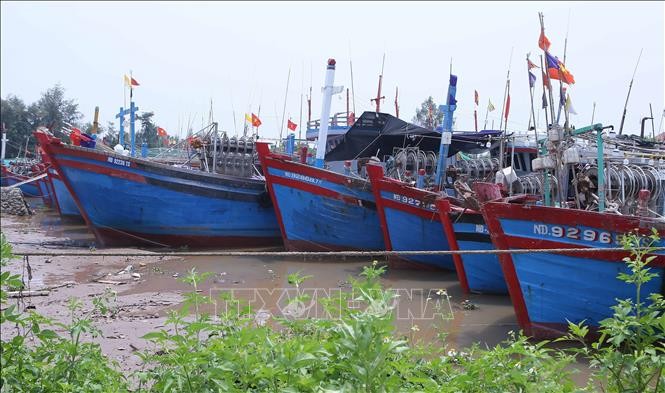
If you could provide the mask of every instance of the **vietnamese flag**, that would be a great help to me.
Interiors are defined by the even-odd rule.
[[[547,37],[545,35],[544,28],[541,28],[541,32],[539,37],[538,44],[541,49],[545,51],[549,50],[551,44]]]
[[[293,122],[289,119],[287,123],[287,128],[292,131],[295,131],[297,127],[297,124]]]
[[[160,127],[157,127],[157,134],[161,137],[166,137],[167,135],[167,134],[166,130]]]
[[[508,94],[507,97],[505,111],[505,117],[506,123],[508,118],[510,107],[510,94]]]
[[[256,115],[252,113],[252,118],[251,116],[252,122],[252,126],[257,127],[259,127],[262,123],[260,119]]]

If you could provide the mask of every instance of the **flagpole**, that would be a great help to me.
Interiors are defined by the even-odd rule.
[[[503,121],[504,114],[506,101],[506,97],[509,87],[510,71],[510,67],[512,59],[513,51],[514,47],[511,47],[511,51],[510,53],[508,69],[507,74],[506,86],[504,90],[504,94],[502,106],[502,110],[499,129],[501,130],[502,129]]]
[[[533,92],[535,88],[535,81],[532,87],[531,82],[529,65],[530,61],[529,59],[529,55],[528,53],[526,57],[527,59],[527,69],[529,81],[530,102],[531,108],[531,113],[530,117],[533,118],[533,124],[536,141],[536,145],[537,147],[538,139],[537,127],[533,100]]]
[[[280,132],[279,136],[280,144],[282,139],[284,124],[285,110],[287,101],[289,84],[290,80],[291,67],[289,67],[288,73],[287,80],[283,110],[280,127]]]
[[[545,117],[546,121],[546,125],[545,130],[547,136],[547,131],[550,127],[550,123],[548,113],[548,108],[544,106]],[[547,78],[546,72],[544,71],[543,64],[543,57],[544,56],[540,55],[541,71],[541,75],[545,78]],[[543,101],[547,106],[547,100],[546,93],[547,87],[544,82],[543,80]]]
[[[555,122],[554,103],[552,89],[551,79],[549,75],[548,68],[543,69],[547,78],[548,86],[547,84],[550,104],[550,112],[552,123],[553,125]],[[544,35],[544,17],[543,13],[539,13],[539,17],[541,26],[541,31]],[[545,49],[541,48],[546,55],[547,52]],[[547,64],[547,61],[544,62]],[[542,63],[542,58],[541,61]]]
[[[504,135],[507,131],[507,126],[509,114],[510,104],[510,79],[508,79],[507,88],[507,96],[505,112],[505,114]]]
[[[300,140],[302,136],[301,134],[302,132],[302,123],[303,107],[303,103],[304,81],[304,60],[302,63],[301,88],[300,103],[300,112],[298,130],[298,139]]]
[[[475,131],[478,132],[478,127],[477,110],[477,105],[474,109],[474,117]]]
[[[484,124],[484,129],[487,129],[488,116],[489,110],[489,105],[491,102],[488,98],[488,105],[486,109],[486,114]]]
[[[545,206],[551,206],[551,197],[550,184],[549,171],[546,169],[544,169],[543,174],[544,179],[543,196]],[[546,136],[545,141],[547,141],[547,133],[550,127],[548,115],[548,108],[543,108],[545,113],[546,125],[545,129],[546,131]],[[547,106],[547,97],[545,91],[549,88],[543,83],[543,103]],[[543,65],[543,57],[544,56],[540,55],[541,70],[541,74],[549,79],[544,70],[546,70]],[[537,148],[539,147],[537,141]],[[540,154],[540,150],[538,153]]]

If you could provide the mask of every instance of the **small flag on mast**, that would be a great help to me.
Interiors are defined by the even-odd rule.
[[[249,114],[245,113],[245,119],[248,123],[252,123],[252,116]]]
[[[477,106],[479,103],[479,95],[477,91],[478,90],[474,90],[474,97],[475,105]]]
[[[575,84],[574,76],[570,73],[562,62],[557,58],[546,52],[547,66],[548,75],[551,79],[555,79],[559,80],[564,83],[569,84]]]
[[[510,107],[510,94],[508,93],[506,102],[505,113],[505,117],[506,123],[508,118]]]
[[[535,84],[536,78],[536,76],[532,73],[529,71],[528,70],[529,80],[529,84],[531,88],[533,88]]]
[[[491,100],[488,100],[488,108],[487,108],[489,112],[491,112],[495,110],[496,109],[494,105],[492,104]]]
[[[574,109],[572,105],[572,102],[569,94],[568,93],[565,103],[565,108],[568,113],[572,114],[577,115],[577,113]]]
[[[141,85],[132,77],[130,77],[125,74],[124,77],[125,84],[130,87],[135,87]]]
[[[287,124],[287,128],[292,131],[295,131],[297,127],[297,124],[293,122],[289,119],[288,118]]]
[[[551,43],[550,42],[546,36],[544,31],[544,27],[541,27],[541,32],[539,37],[538,44],[541,49],[545,51],[548,51],[550,47]]]
[[[251,118],[251,120],[252,126],[257,127],[259,127],[262,123],[260,119],[256,115],[252,113]]]

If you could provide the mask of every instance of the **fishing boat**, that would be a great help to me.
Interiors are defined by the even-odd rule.
[[[369,165],[368,170],[387,250],[402,251],[422,250],[426,251],[494,249],[485,225],[476,203],[475,209],[465,207],[465,200],[458,198],[457,177],[469,182],[494,178],[495,171],[499,169],[499,160],[488,154],[503,137],[501,131],[461,132],[452,133],[452,114],[455,109],[456,76],[451,74],[447,104],[440,107],[444,117],[441,131],[452,134],[448,145],[442,137],[438,155],[433,151],[424,151],[421,146],[397,150],[392,164],[385,171],[382,165]],[[404,255],[399,258],[399,265],[409,267],[454,269],[464,292],[506,293],[506,286],[496,255],[488,253],[464,255]]]
[[[100,247],[135,245],[169,247],[192,247],[223,248],[279,245],[280,239],[276,218],[262,178],[242,177],[189,169],[162,164],[143,159],[96,149],[67,145],[44,130],[36,130],[35,135],[75,202],[88,227],[94,234]]]
[[[48,175],[48,180],[53,193],[53,207],[55,208],[62,218],[74,220],[84,220],[77,206],[75,201],[56,169],[52,166],[47,169]]]
[[[605,130],[614,128],[596,124],[578,129],[565,129],[555,124],[548,129],[549,150],[533,161],[533,165],[542,175],[547,185],[552,179],[563,179],[555,190],[545,186],[546,193],[538,195],[520,195],[486,203],[481,208],[495,247],[502,250],[523,250],[519,253],[499,255],[500,261],[520,327],[529,335],[540,338],[555,337],[565,333],[569,321],[573,323],[585,322],[592,327],[597,327],[600,321],[611,316],[616,299],[635,298],[635,287],[618,279],[617,274],[630,272],[623,259],[631,253],[627,250],[582,252],[526,251],[565,248],[620,248],[620,236],[632,232],[649,235],[654,228],[662,238],[655,247],[665,247],[665,203],[665,164],[653,159],[665,151],[653,146],[642,147],[635,144],[626,144]],[[662,293],[665,286],[665,252],[656,251],[649,267],[658,276],[642,286],[642,296],[645,300],[650,293]]]
[[[37,162],[33,160],[29,162],[22,162],[14,161],[10,162],[9,166],[1,165],[2,181],[2,186],[7,187],[22,183],[18,186],[21,190],[24,196],[34,198],[42,198],[42,190],[47,191],[36,180],[28,181],[42,174],[41,168],[37,166]]]
[[[612,307],[618,299],[635,298],[635,287],[618,279],[617,274],[630,272],[622,259],[630,255],[629,251],[599,251],[585,253],[531,252],[515,254],[503,254],[499,256],[519,325],[527,335],[539,338],[552,338],[566,333],[569,321],[575,323],[584,321],[592,327],[613,314]],[[536,250],[564,248],[597,248],[620,247],[619,236],[634,231],[649,234],[654,227],[661,237],[657,247],[665,247],[665,222],[644,217],[628,216],[590,211],[536,205],[535,200],[522,196],[516,196],[501,202],[488,202],[481,208],[497,250]],[[651,293],[662,293],[665,286],[665,253],[658,251],[650,265],[651,271],[659,276],[642,286],[643,300]]]

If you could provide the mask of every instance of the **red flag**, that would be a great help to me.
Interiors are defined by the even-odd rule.
[[[505,117],[506,123],[508,118],[510,106],[510,94],[508,94],[507,97],[505,111]]]
[[[166,137],[167,135],[167,134],[166,130],[160,127],[157,127],[157,132],[158,136],[162,137]]]
[[[478,90],[474,90],[474,95],[475,103],[476,107],[479,103],[479,95],[477,91]]]
[[[538,43],[539,46],[542,50],[547,51],[549,50],[551,44],[547,37],[546,37],[544,32],[544,28],[541,28],[541,31]]]
[[[252,113],[252,126],[257,127],[259,127],[262,123],[260,119],[256,115]]]
[[[549,89],[548,83],[547,82],[548,78],[545,73],[546,72],[542,71],[542,77],[543,85],[544,87]]]
[[[287,123],[287,128],[290,130],[295,131],[297,127],[297,124],[293,122],[289,119]]]

